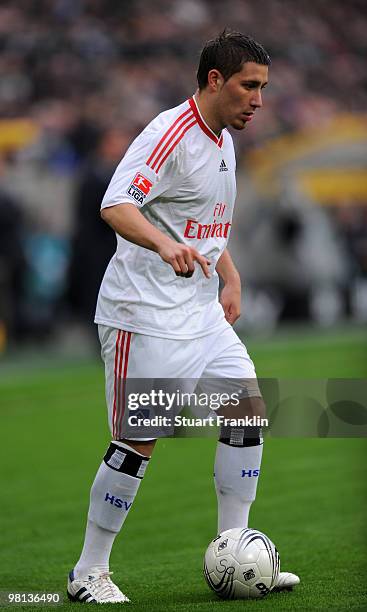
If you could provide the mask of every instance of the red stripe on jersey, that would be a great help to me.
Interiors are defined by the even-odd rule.
[[[168,140],[164,145],[162,149],[159,153],[154,162],[150,167],[154,169],[156,165],[162,158],[162,157],[171,143],[172,141],[188,122],[194,120],[194,123],[196,123],[196,119],[195,119],[193,114],[191,112],[180,124],[172,134]],[[161,167],[161,164],[158,166]],[[158,169],[155,171],[158,172]]]
[[[206,125],[201,117],[194,98],[190,98],[189,103],[192,110],[200,127],[209,138],[216,144],[221,148],[223,143],[223,138],[222,133],[219,139],[212,130]]]
[[[124,363],[123,374],[121,378],[121,392],[119,410],[117,431],[118,435],[118,439],[122,437],[122,425],[123,417],[125,412],[126,396],[126,383],[128,364],[130,345],[132,332],[127,332],[127,337],[125,346]]]
[[[175,127],[187,114],[192,112],[190,107],[188,109],[181,114],[168,129],[160,140],[157,145],[148,159],[146,163],[149,166],[154,158],[159,149],[171,132]]]
[[[158,166],[155,171],[157,173],[167,158],[183,137],[188,130],[192,127],[197,124],[197,122],[195,118],[191,123],[188,124],[164,156],[161,160]]]

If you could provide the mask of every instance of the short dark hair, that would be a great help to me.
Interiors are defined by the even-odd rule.
[[[201,53],[197,74],[197,78],[199,89],[204,89],[208,82],[208,72],[213,69],[217,69],[222,75],[226,81],[234,74],[240,71],[244,62],[253,62],[258,64],[267,66],[271,64],[269,55],[262,45],[249,36],[247,36],[239,32],[224,30],[218,37],[213,40],[209,40],[205,45]]]

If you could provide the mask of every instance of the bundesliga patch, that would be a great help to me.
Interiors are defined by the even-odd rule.
[[[141,173],[137,173],[134,178],[127,191],[127,193],[131,196],[138,202],[142,204],[149,193],[153,185],[153,183]]]

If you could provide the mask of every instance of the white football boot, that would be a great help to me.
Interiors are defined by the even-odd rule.
[[[300,583],[300,578],[296,575],[292,573],[286,572],[279,572],[278,578],[276,583],[272,590],[273,592],[277,592],[285,590],[291,591],[294,587]]]
[[[74,570],[72,570],[68,576],[67,591],[67,595],[70,600],[74,602],[89,603],[126,603],[130,601],[111,580],[110,576],[113,572],[109,572],[90,574],[83,578],[74,578]]]

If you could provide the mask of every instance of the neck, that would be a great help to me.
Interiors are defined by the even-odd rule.
[[[203,119],[210,129],[219,137],[224,126],[216,115],[212,102],[209,97],[203,89],[203,91],[197,90],[194,96],[196,102]]]

